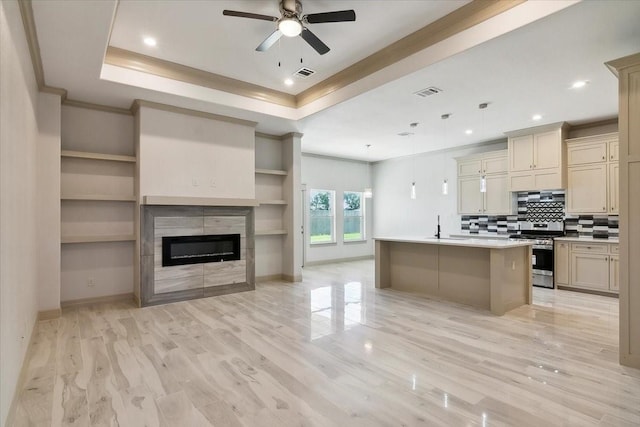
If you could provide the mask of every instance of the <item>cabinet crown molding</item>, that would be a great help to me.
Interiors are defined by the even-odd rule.
[[[523,129],[504,132],[508,137],[527,135],[544,132],[555,130],[561,130],[565,131],[569,128],[569,124],[565,121]]]

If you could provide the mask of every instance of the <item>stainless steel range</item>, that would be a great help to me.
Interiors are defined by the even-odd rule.
[[[518,234],[509,235],[513,239],[525,239],[533,242],[532,253],[532,261],[533,273],[532,282],[534,286],[549,288],[554,288],[553,272],[554,272],[554,250],[553,238],[564,236],[564,225],[563,221],[555,222],[537,223],[522,221],[518,223],[520,230]]]

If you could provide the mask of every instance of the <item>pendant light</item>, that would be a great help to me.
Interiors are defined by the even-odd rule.
[[[372,144],[367,144],[366,147],[367,172],[367,185],[371,185],[370,176],[370,158],[369,153],[371,145]],[[365,199],[369,199],[373,197],[373,192],[371,187],[365,187],[363,193]]]
[[[414,201],[417,197],[416,191],[415,172],[416,151],[415,138],[413,141],[413,146],[412,167],[412,181],[411,185],[410,198]],[[410,124],[410,128],[416,128],[419,122],[415,122]]]
[[[480,103],[478,107],[481,112],[481,127],[480,134],[483,135],[484,129],[484,110],[488,107],[488,103],[484,102],[486,103]],[[482,174],[480,182],[480,192],[482,193],[486,193],[487,189],[486,176]]]
[[[451,115],[450,113],[446,113],[441,115],[441,119],[443,120],[444,132],[444,144],[446,148],[447,135],[446,122],[446,121]],[[447,177],[443,178],[442,187],[442,195],[448,195],[448,182]],[[443,161],[443,168],[445,164]]]

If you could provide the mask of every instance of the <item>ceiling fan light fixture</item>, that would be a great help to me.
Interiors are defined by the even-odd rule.
[[[299,35],[302,31],[302,26],[298,19],[292,18],[281,18],[278,24],[278,28],[283,35],[289,37],[294,37]]]

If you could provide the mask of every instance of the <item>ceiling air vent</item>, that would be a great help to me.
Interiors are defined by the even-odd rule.
[[[438,88],[432,86],[419,91],[414,93],[416,95],[424,98],[433,95],[438,94],[442,92],[442,90]]]
[[[306,78],[316,73],[315,72],[315,71],[305,67],[302,67],[294,73],[294,76],[302,78]]]

